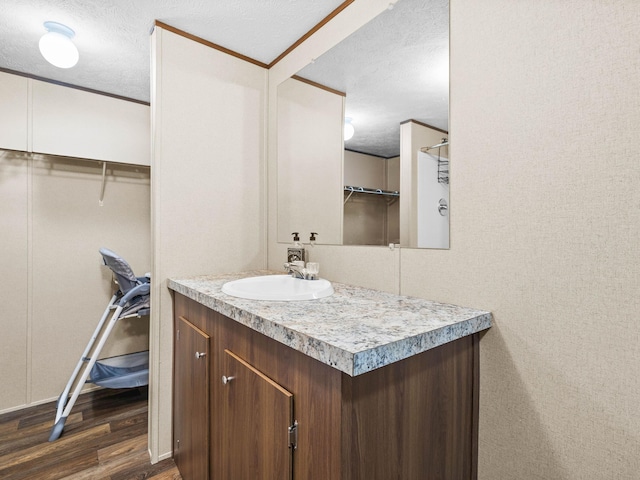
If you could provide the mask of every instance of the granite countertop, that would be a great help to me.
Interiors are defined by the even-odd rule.
[[[168,279],[168,287],[248,327],[352,376],[358,375],[409,357],[454,340],[490,328],[493,316],[489,312],[411,297],[397,295],[365,288],[333,282],[334,294],[326,298],[294,302],[250,300],[229,296],[220,291],[224,283],[240,278],[277,273],[266,271],[254,271],[230,274]]]

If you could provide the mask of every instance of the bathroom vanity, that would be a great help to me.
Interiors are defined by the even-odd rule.
[[[317,300],[290,302],[247,300],[222,294],[221,285],[232,280],[269,272],[247,272],[243,274],[211,276],[169,280],[168,285],[174,293],[174,457],[184,480],[218,479],[375,480],[472,479],[477,477],[479,334],[491,326],[491,313],[335,283],[333,295]]]

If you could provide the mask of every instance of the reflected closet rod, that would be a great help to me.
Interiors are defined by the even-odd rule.
[[[379,189],[375,189],[363,187],[344,186],[344,192],[350,192],[348,196],[344,200],[343,204],[344,206],[354,193],[358,193],[378,195],[388,197],[396,197],[391,199],[392,203],[396,201],[399,196],[400,195],[398,191],[390,191]]]

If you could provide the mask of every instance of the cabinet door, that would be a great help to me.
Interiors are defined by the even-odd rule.
[[[176,320],[174,370],[174,458],[184,480],[202,480],[209,478],[209,427],[210,423],[209,412],[209,336],[181,317]]]
[[[252,479],[275,480],[289,480],[292,476],[292,449],[289,442],[289,428],[293,422],[293,394],[282,387],[230,351],[225,350],[223,366],[227,380],[223,385],[225,403],[223,409],[223,471],[225,480]]]

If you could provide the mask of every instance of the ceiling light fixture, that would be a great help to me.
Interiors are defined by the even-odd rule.
[[[71,68],[78,62],[79,56],[78,50],[71,40],[76,34],[71,28],[57,22],[47,21],[43,24],[47,32],[42,37],[39,42],[39,48],[41,53],[46,60],[53,65],[60,68]]]
[[[344,130],[344,141],[346,141],[350,140],[353,136],[355,132],[354,126],[351,124],[352,119],[348,117],[346,119],[345,117]]]

